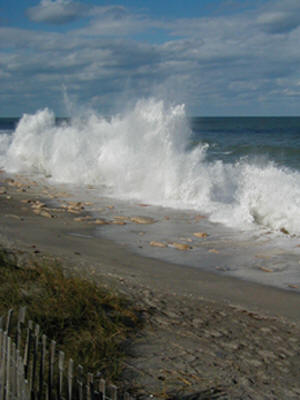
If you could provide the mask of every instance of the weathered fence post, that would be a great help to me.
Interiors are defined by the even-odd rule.
[[[14,399],[16,398],[17,386],[16,388],[17,374],[17,354],[16,343],[14,342],[12,342],[12,346],[11,367],[11,388],[12,398]]]
[[[113,400],[117,400],[118,394],[117,396],[118,392],[118,388],[114,385],[110,385],[111,399]]]
[[[56,343],[53,339],[51,342],[50,348],[49,363],[48,386],[48,399],[51,400],[52,400],[53,396],[52,395],[53,379],[54,369],[55,353]]]
[[[47,339],[46,335],[42,335],[41,350],[40,364],[39,373],[39,381],[38,396],[38,400],[42,400],[43,387],[44,379],[45,360],[46,356],[46,349]]]
[[[21,345],[21,336],[22,324],[23,326],[25,322],[26,306],[20,308],[18,317],[17,328],[17,334],[16,341],[17,349],[20,349]]]
[[[56,343],[53,339],[47,348],[48,339],[45,334],[41,336],[40,327],[37,323],[33,330],[33,321],[28,321],[24,343],[24,332],[22,332],[25,320],[25,306],[19,310],[17,324],[17,328],[12,325],[12,321],[13,309],[9,310],[6,321],[0,317],[0,400],[118,400],[118,389],[114,384],[107,387],[105,381],[100,373],[94,375],[90,373],[83,377],[83,367],[79,364],[77,368],[77,373],[74,374],[74,363],[72,359],[69,359],[67,368],[65,368],[65,355],[63,351],[57,352]],[[121,397],[125,400],[133,400],[127,392]],[[15,332],[15,342],[8,333],[12,331]],[[24,353],[22,358],[21,352],[24,347]],[[5,324],[5,331],[2,329]],[[58,362],[56,365],[56,356]]]
[[[104,379],[100,379],[99,384],[99,391],[102,395],[102,400],[105,400],[106,398],[106,383]]]
[[[33,321],[31,319],[28,323],[26,340],[25,344],[24,357],[24,368],[25,378],[27,381],[28,377],[28,374],[30,359],[31,338],[32,334],[31,335],[33,325]]]
[[[63,381],[64,363],[64,359],[65,355],[64,352],[60,351],[59,353],[58,364],[59,375],[58,386],[58,399],[61,400],[63,395]]]
[[[77,399],[79,400],[83,400],[83,367],[80,365],[78,365],[77,370],[77,380],[76,378],[77,384]]]
[[[86,392],[87,396],[87,400],[92,400],[93,384],[93,374],[89,373],[87,375]]]
[[[38,357],[39,339],[39,335],[40,327],[38,324],[35,326],[34,333],[34,340],[35,338],[33,345],[33,356],[31,373],[30,378],[30,388],[33,398],[36,391],[36,373]]]
[[[73,364],[74,364],[72,359],[69,359],[68,372],[68,386],[67,398],[68,400],[72,400],[72,395],[73,377]]]
[[[9,309],[7,316],[6,329],[7,334],[9,335],[10,333],[11,324],[13,312],[13,309]]]
[[[6,332],[2,332],[2,348],[0,364],[0,399],[4,399],[5,388],[6,370],[6,363],[7,343],[7,332],[5,331]]]
[[[10,400],[10,384],[11,362],[11,339],[8,335],[7,338],[7,346],[6,365],[6,381],[5,396],[5,400]]]

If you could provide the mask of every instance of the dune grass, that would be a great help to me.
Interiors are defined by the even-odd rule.
[[[26,306],[28,317],[41,326],[41,331],[51,339],[56,341],[60,349],[65,352],[66,357],[72,358],[76,364],[81,364],[87,372],[102,372],[106,378],[116,381],[120,375],[122,364],[126,349],[124,342],[131,338],[141,325],[137,310],[124,298],[87,280],[74,276],[66,276],[60,266],[50,262],[45,265],[32,262],[24,267],[19,267],[8,252],[0,249],[0,315],[5,315],[11,307],[18,312],[19,306]]]

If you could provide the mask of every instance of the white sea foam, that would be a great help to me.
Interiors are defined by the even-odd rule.
[[[131,111],[115,116],[108,120],[94,113],[72,119],[70,123],[57,126],[52,112],[47,109],[40,111],[33,115],[24,115],[10,140],[6,139],[0,142],[0,152],[1,162],[8,171],[51,176],[52,182],[66,182],[78,185],[92,184],[98,187],[99,196],[104,194],[127,199],[137,199],[157,204],[179,208],[192,208],[208,214],[211,220],[242,229],[252,228],[258,225],[277,230],[284,228],[293,233],[300,233],[300,173],[283,168],[269,162],[262,164],[242,160],[235,164],[226,164],[220,161],[209,163],[206,159],[207,145],[200,145],[188,151],[191,132],[186,119],[184,106],[167,106],[161,101],[152,99],[139,101]]]

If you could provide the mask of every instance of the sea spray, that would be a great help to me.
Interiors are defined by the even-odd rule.
[[[12,136],[1,141],[0,146],[1,164],[9,171],[50,177],[52,183],[65,182],[76,185],[93,184],[98,191],[99,196],[108,195],[124,199],[138,199],[149,203],[177,208],[191,208],[207,214],[212,222],[218,222],[240,229],[252,229],[258,226],[278,231],[283,228],[290,233],[300,233],[300,173],[283,168],[269,161],[258,163],[245,158],[233,163],[225,163],[221,160],[209,162],[206,155],[210,147],[203,142],[191,147],[192,133],[186,117],[183,105],[168,106],[162,101],[150,99],[140,101],[128,112],[107,118],[92,112],[72,118],[68,123],[56,124],[54,114],[46,108],[33,115],[24,115]]]

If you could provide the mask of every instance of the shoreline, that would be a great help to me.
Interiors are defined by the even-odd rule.
[[[0,229],[0,241],[11,247],[15,247],[27,251],[32,251],[36,254],[49,254],[65,260],[66,263],[99,264],[103,274],[114,272],[134,281],[139,280],[141,284],[149,286],[153,285],[156,289],[186,296],[204,297],[214,301],[222,301],[228,304],[233,304],[251,310],[289,319],[300,325],[300,313],[296,310],[300,303],[300,292],[282,289],[208,271],[193,267],[165,261],[156,258],[146,257],[133,252],[125,245],[118,244],[100,235],[94,235],[98,224],[93,224],[85,217],[81,220],[79,213],[57,212],[52,212],[53,218],[34,214],[26,202],[30,199],[50,204],[56,201],[52,194],[47,199],[47,193],[38,184],[24,191],[24,183],[9,186],[2,183],[5,188],[6,194],[0,194],[1,207],[0,212],[0,217],[2,221]],[[58,210],[58,208],[49,206],[48,210]],[[98,255],[102,254],[100,264]]]
[[[0,244],[16,252],[20,258],[30,255],[40,260],[49,257],[58,259],[66,269],[95,281],[100,280],[106,285],[125,294],[144,311],[146,323],[145,331],[133,346],[132,355],[127,361],[124,376],[126,384],[133,386],[141,396],[155,395],[159,398],[166,398],[166,393],[182,391],[188,393],[218,385],[224,386],[231,399],[237,399],[240,392],[255,393],[254,399],[271,398],[271,390],[275,390],[279,398],[296,398],[300,393],[299,359],[300,349],[300,293],[266,286],[193,268],[170,263],[134,254],[125,247],[93,234],[95,226],[88,221],[75,222],[76,215],[65,211],[52,212],[54,218],[34,214],[28,200],[33,199],[49,204],[55,200],[41,186],[24,183],[8,185],[8,177],[1,173],[0,178],[2,193],[0,197]],[[284,387],[282,378],[289,382],[288,387]],[[270,397],[261,397],[266,389]],[[278,357],[274,346],[278,346]],[[179,352],[172,356],[175,348]],[[251,379],[255,381],[255,385],[251,384]]]

